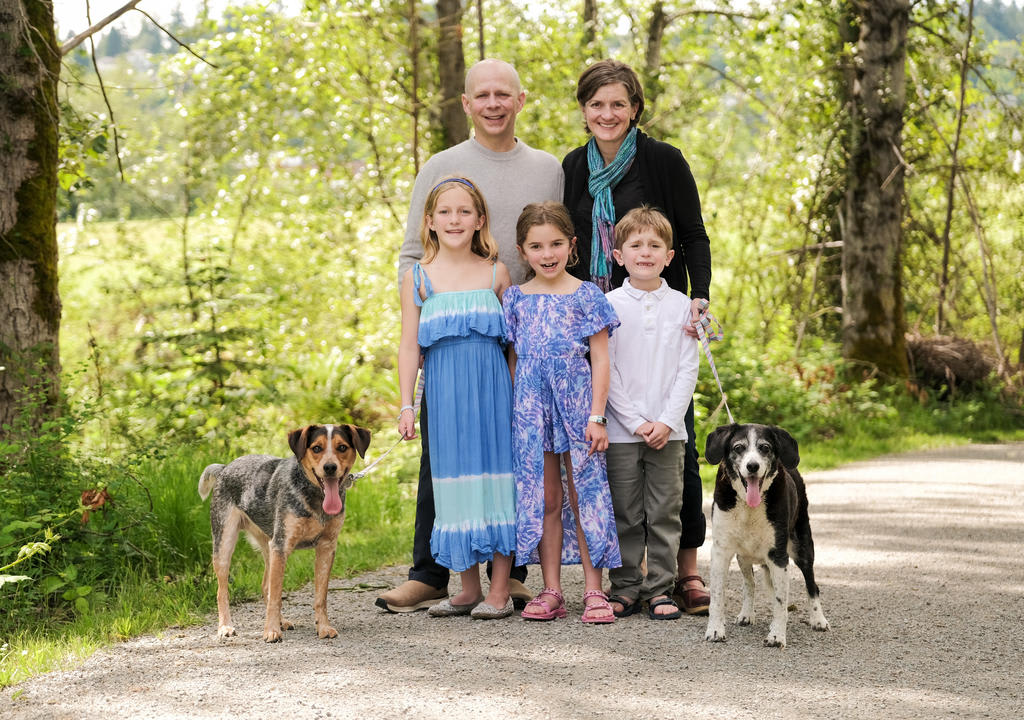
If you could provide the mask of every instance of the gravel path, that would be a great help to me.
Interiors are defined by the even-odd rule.
[[[818,634],[801,622],[806,596],[795,568],[790,593],[799,607],[790,617],[787,649],[762,648],[769,611],[767,597],[760,597],[753,627],[730,627],[726,644],[704,643],[705,617],[655,623],[640,614],[600,628],[580,624],[582,576],[577,568],[566,571],[570,619],[551,623],[430,619],[424,613],[390,616],[373,607],[377,586],[401,582],[405,568],[390,568],[349,581],[332,581],[329,613],[341,636],[331,642],[314,639],[310,589],[289,594],[285,614],[298,626],[274,646],[261,642],[262,609],[253,603],[234,609],[238,637],[218,642],[214,617],[204,626],[136,639],[95,654],[78,669],[40,677],[0,692],[0,717],[15,720],[42,718],[435,718],[814,718],[1018,718],[1024,715],[1022,653],[1024,646],[1024,444],[973,446],[900,455],[806,475],[817,554],[816,573],[831,631]],[[727,611],[731,617],[739,609],[740,578],[734,562],[728,586]],[[539,569],[531,567],[530,587],[539,588]]]

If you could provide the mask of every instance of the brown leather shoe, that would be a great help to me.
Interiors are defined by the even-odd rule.
[[[509,588],[510,596],[513,602],[515,609],[521,611],[534,596],[525,586],[522,582],[514,578],[509,578]]]
[[[692,575],[677,579],[672,592],[672,597],[680,608],[689,615],[707,615],[710,604],[710,595],[706,588],[703,579],[698,575]],[[701,583],[702,588],[685,588],[686,583],[695,580]]]
[[[422,582],[414,580],[408,580],[400,585],[382,594],[375,602],[376,606],[391,613],[408,613],[427,608],[448,597],[447,588],[436,588]]]

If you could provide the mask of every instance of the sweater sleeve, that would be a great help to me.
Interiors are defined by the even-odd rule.
[[[428,165],[425,165],[415,179],[412,193],[404,238],[399,255],[398,279],[399,291],[401,291],[402,279],[406,271],[423,257],[423,247],[420,236],[424,215],[425,202],[436,173],[428,173]]]
[[[688,164],[680,151],[671,145],[646,138],[647,167],[654,171],[646,180],[651,188],[657,188],[661,207],[667,210],[676,235],[674,239],[678,255],[672,261],[685,264],[679,270],[686,273],[689,281],[685,293],[694,298],[710,299],[711,263],[710,243],[702,218],[700,200],[695,180]]]
[[[590,238],[581,238],[579,233],[580,219],[577,214],[581,194],[586,191],[586,183],[589,173],[586,163],[585,146],[570,151],[563,160],[562,164],[564,175],[563,203],[568,210],[576,228],[578,262],[567,269],[570,274],[582,280],[589,280],[590,250]]]

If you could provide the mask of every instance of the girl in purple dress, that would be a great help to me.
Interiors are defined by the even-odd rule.
[[[583,563],[585,581],[583,623],[610,623],[616,619],[601,587],[601,568],[620,567],[621,561],[607,477],[604,451],[608,445],[604,414],[609,384],[608,337],[619,323],[614,311],[596,285],[574,278],[565,270],[575,256],[575,237],[568,211],[558,202],[528,204],[517,222],[517,242],[520,252],[534,272],[534,277],[520,286],[510,286],[503,296],[510,361],[513,372],[513,439],[517,510],[516,514],[517,556],[519,563],[540,563],[545,587],[525,608],[521,617],[530,620],[550,620],[566,616],[560,581],[561,564]]]

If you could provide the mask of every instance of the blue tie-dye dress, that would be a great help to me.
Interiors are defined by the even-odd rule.
[[[429,278],[417,262],[413,269],[415,303],[421,307],[417,341],[425,355],[423,367],[429,427],[428,439],[435,508],[435,519],[430,542],[432,554],[437,563],[459,573],[478,563],[489,560],[497,553],[510,556],[515,550],[515,486],[512,472],[511,383],[508,365],[502,349],[505,327],[501,305],[492,288],[434,293]],[[427,299],[419,298],[421,284]]]
[[[544,452],[570,453],[581,524],[593,567],[610,568],[622,566],[603,452],[588,455],[589,443],[584,439],[592,402],[592,372],[585,356],[589,349],[589,337],[607,328],[610,334],[619,324],[615,311],[597,286],[584,281],[573,294],[524,294],[518,285],[506,289],[503,299],[508,341],[514,344],[517,357],[514,386],[513,440],[517,502],[517,564],[539,563],[538,546],[541,538],[544,509]],[[570,505],[563,475],[563,522],[562,564],[581,563],[575,516]]]

